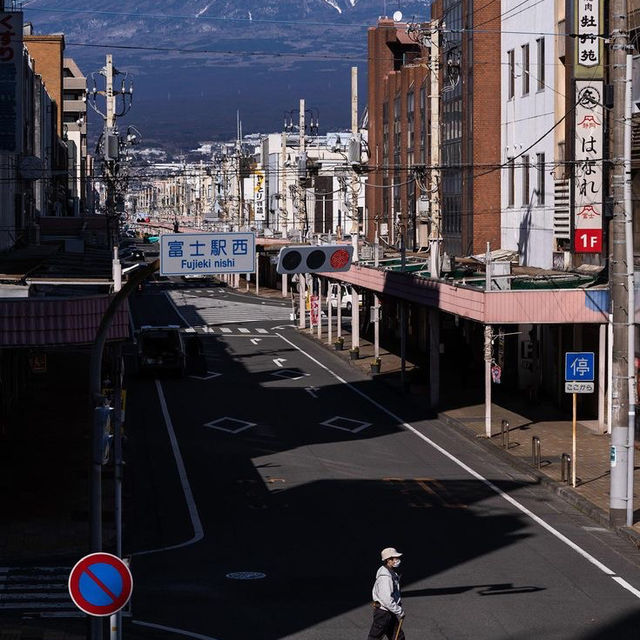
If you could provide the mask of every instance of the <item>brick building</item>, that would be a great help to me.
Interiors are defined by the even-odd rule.
[[[439,0],[432,6],[432,17],[440,21],[441,162],[443,167],[441,182],[442,219],[444,251],[454,255],[476,254],[485,251],[487,241],[494,250],[500,247],[500,226],[501,210],[500,187],[500,84],[501,53],[500,26],[501,3],[487,3],[477,7],[469,0]]]
[[[369,173],[366,194],[366,206],[368,214],[367,237],[372,239],[376,232],[376,224],[382,241],[399,247],[402,230],[406,229],[407,248],[414,250],[426,244],[426,224],[421,225],[419,213],[420,196],[424,195],[416,179],[416,173],[422,174],[422,167],[429,162],[428,91],[429,80],[428,51],[408,36],[406,24],[397,23],[387,18],[381,18],[376,27],[370,28],[368,35],[368,67]]]

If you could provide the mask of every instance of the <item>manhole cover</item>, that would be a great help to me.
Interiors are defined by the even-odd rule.
[[[266,578],[266,574],[261,572],[232,572],[225,575],[228,579],[239,580],[257,580]]]

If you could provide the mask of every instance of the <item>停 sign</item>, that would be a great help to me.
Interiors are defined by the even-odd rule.
[[[570,382],[593,382],[595,377],[595,357],[593,352],[567,352],[565,355],[565,381]]]
[[[167,276],[176,275],[199,274],[255,273],[255,234],[247,232],[228,233],[163,234],[160,240],[160,274]]]
[[[602,249],[603,172],[603,154],[604,146],[603,125],[604,121],[603,104],[603,81],[575,81],[577,104],[575,111],[575,154],[573,199],[574,205],[574,216],[573,248],[576,253],[600,253]]]

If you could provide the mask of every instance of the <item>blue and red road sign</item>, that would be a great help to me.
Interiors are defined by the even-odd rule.
[[[83,558],[75,565],[70,574],[68,586],[70,595],[77,607],[87,614],[95,616],[108,616],[115,613],[125,606],[131,596],[133,583],[131,573],[125,562],[116,556],[106,553],[99,552],[88,555]]]

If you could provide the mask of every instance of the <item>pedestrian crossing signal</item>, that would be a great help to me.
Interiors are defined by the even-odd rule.
[[[320,272],[324,273],[348,271],[351,266],[353,251],[353,245],[334,245],[306,246],[292,246],[281,249],[278,257],[277,272],[281,274],[310,273]]]

